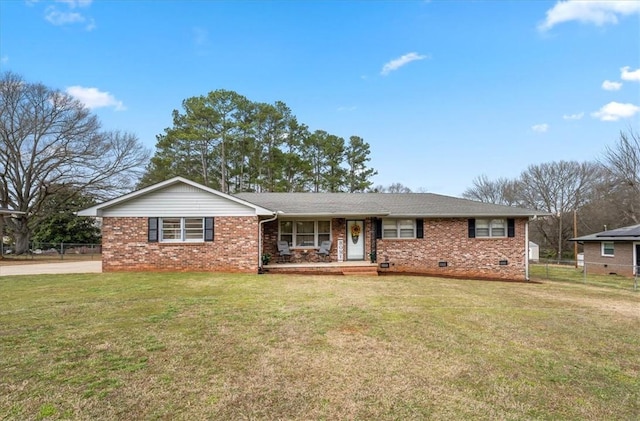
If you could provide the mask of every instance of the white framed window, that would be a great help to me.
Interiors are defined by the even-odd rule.
[[[159,238],[161,242],[204,242],[204,231],[205,226],[203,218],[169,217],[171,218],[160,218],[159,222],[160,234]]]
[[[416,223],[415,219],[382,219],[382,238],[416,238]]]
[[[479,238],[486,237],[507,237],[507,219],[475,219],[475,236]]]
[[[602,256],[611,257],[615,256],[614,255],[614,242],[602,242],[601,245],[601,252]]]
[[[322,241],[331,240],[331,222],[327,220],[280,220],[279,227],[279,240],[288,242],[291,247],[306,247],[310,248],[319,247]]]

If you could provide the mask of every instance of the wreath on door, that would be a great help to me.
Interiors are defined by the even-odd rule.
[[[361,233],[361,228],[359,224],[358,223],[354,223],[351,227],[351,235],[353,243],[356,244]]]

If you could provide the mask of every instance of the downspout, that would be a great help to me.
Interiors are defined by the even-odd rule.
[[[279,214],[283,213],[281,211],[277,211],[272,218],[267,219],[259,221],[259,247],[258,260],[259,258],[258,273],[260,274],[264,273],[263,268],[262,258],[263,250],[263,224],[267,222],[271,222],[276,220]]]
[[[525,225],[525,279],[526,281],[530,281],[529,270],[529,221],[537,219],[537,215],[535,215],[527,221]]]

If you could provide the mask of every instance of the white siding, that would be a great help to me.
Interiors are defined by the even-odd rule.
[[[157,191],[146,194],[104,209],[101,216],[106,217],[172,217],[227,216],[251,216],[256,215],[255,209],[225,198],[182,183],[178,183]]]

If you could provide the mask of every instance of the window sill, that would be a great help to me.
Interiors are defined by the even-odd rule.
[[[195,246],[198,245],[202,245],[206,243],[205,241],[192,241],[190,242],[157,242],[157,244],[164,246],[176,246],[191,245]]]
[[[498,240],[510,238],[514,238],[515,237],[499,236],[501,237],[495,236],[493,237],[474,237],[475,239],[482,240]]]
[[[391,237],[383,237],[382,240],[399,240],[403,241],[412,240],[418,240],[420,239],[415,237],[409,238]]]

